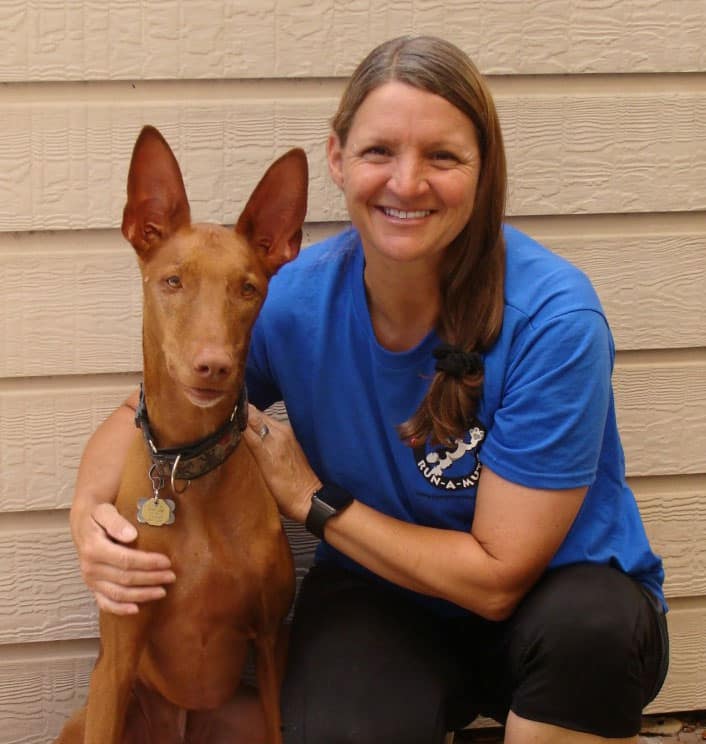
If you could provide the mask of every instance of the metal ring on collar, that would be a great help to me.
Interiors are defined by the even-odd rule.
[[[180,490],[177,489],[175,484],[177,467],[181,458],[181,453],[176,458],[171,469],[170,480],[172,491],[177,495],[184,493],[188,488],[190,484],[191,480],[186,480],[186,485]]]

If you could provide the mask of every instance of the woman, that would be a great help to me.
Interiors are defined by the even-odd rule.
[[[666,673],[667,649],[661,562],[651,551],[625,476],[610,381],[614,350],[605,316],[589,281],[573,267],[504,223],[505,163],[500,129],[491,96],[477,70],[460,50],[439,38],[394,39],[373,50],[353,74],[334,119],[327,152],[331,176],[344,194],[353,228],[306,251],[275,277],[253,336],[248,371],[249,397],[260,409],[283,398],[294,432],[252,408],[246,436],[284,513],[324,538],[297,602],[282,698],[286,742],[442,742],[445,731],[464,726],[479,712],[506,721],[506,743],[636,742],[641,710],[657,694]],[[133,613],[138,603],[160,597],[173,577],[165,557],[138,553],[107,539],[127,543],[134,535],[107,503],[117,480],[115,457],[107,458],[106,443],[131,436],[125,413],[118,413],[93,437],[82,463],[71,520],[86,579],[103,609]]]

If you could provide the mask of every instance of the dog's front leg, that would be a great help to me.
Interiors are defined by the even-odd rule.
[[[276,634],[262,634],[255,639],[256,657],[256,669],[259,694],[266,727],[268,744],[282,744],[280,703],[280,686],[281,680],[278,671],[276,645]]]
[[[86,723],[84,744],[121,744],[131,687],[135,679],[141,653],[144,646],[152,608],[143,606],[137,615],[121,616],[102,612],[100,616],[101,649],[91,677],[86,715]]]

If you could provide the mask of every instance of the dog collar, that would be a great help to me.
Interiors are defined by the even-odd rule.
[[[135,413],[135,425],[142,430],[153,464],[150,475],[154,482],[156,478],[162,482],[170,478],[174,490],[174,480],[190,481],[202,476],[221,465],[237,447],[247,423],[248,402],[247,391],[244,384],[232,413],[220,428],[214,433],[196,442],[175,448],[158,449],[154,443],[154,438],[150,428],[143,387],[141,384],[139,403]]]

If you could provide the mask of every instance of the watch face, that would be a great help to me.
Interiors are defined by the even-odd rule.
[[[321,498],[321,491],[312,497],[312,505],[311,509],[326,518],[333,516],[338,512],[338,508]]]
[[[324,486],[312,496],[311,507],[306,519],[305,525],[308,530],[321,539],[323,539],[323,530],[328,519],[336,515],[350,504],[353,500],[352,494],[334,485],[330,484]]]
[[[334,484],[325,484],[315,495],[318,499],[333,507],[337,510],[339,510],[347,506],[354,500],[350,493]]]

